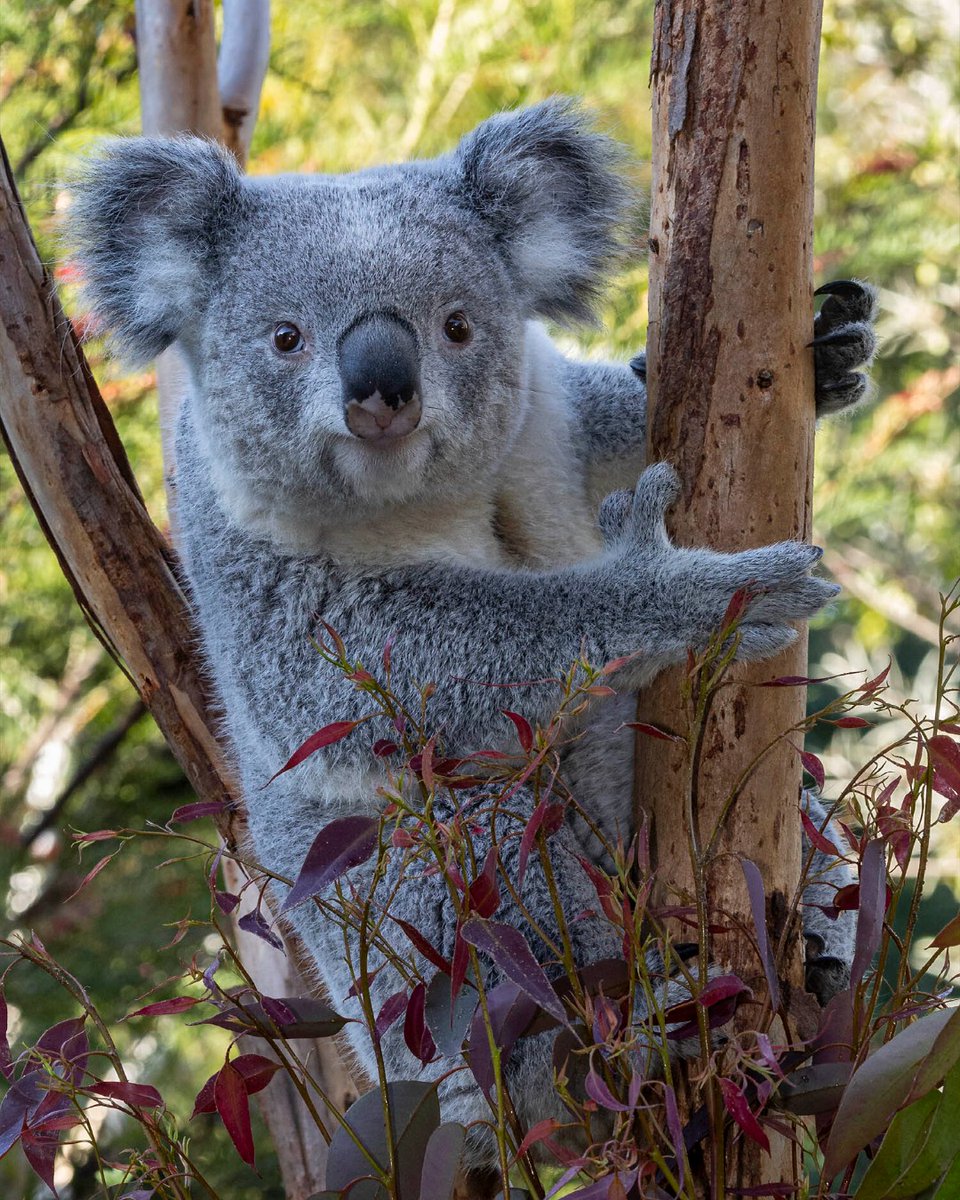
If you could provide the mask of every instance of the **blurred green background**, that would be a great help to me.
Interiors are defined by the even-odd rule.
[[[816,247],[818,281],[857,274],[880,286],[882,351],[875,369],[877,403],[818,433],[815,540],[828,548],[825,564],[845,586],[842,600],[812,633],[812,676],[865,667],[875,674],[892,658],[892,695],[927,702],[933,697],[939,593],[960,573],[960,337],[957,14],[953,0],[828,0],[824,18],[817,152]],[[208,897],[198,864],[160,865],[177,848],[153,841],[129,845],[89,889],[63,904],[97,856],[78,861],[68,831],[159,822],[190,797],[178,769],[125,680],[85,626],[5,456],[0,461],[0,518],[4,551],[0,572],[0,881],[5,929],[35,929],[49,949],[80,977],[111,1021],[195,955],[205,966],[218,942],[200,925],[174,947],[172,922],[208,914]],[[271,61],[251,156],[251,171],[340,170],[444,150],[489,113],[559,92],[582,95],[610,130],[635,149],[641,187],[650,150],[649,54],[653,0],[439,0],[340,3],[302,0],[275,7]],[[43,255],[54,259],[58,182],[98,136],[139,131],[132,2],[6,0],[0,10],[2,131]],[[180,1114],[223,1053],[225,1034],[186,1029],[181,1018],[163,1018],[146,1029],[121,1026],[120,1043],[140,1079],[156,1081]],[[165,521],[152,374],[123,377],[93,346],[91,359],[154,516]],[[612,286],[600,328],[584,333],[580,344],[590,354],[621,358],[643,347],[648,278],[638,242],[637,264]],[[275,1163],[261,1136],[262,1182],[240,1164],[221,1133],[201,1117],[193,1146],[223,1196],[281,1197]],[[14,1037],[26,1040],[73,1011],[43,976],[19,966],[8,980]],[[955,911],[959,869],[955,833],[937,841],[923,928],[931,934]],[[889,725],[814,742],[828,769],[827,794],[894,731]],[[0,1164],[0,1194],[32,1198],[49,1194],[23,1170],[16,1151]],[[79,1148],[60,1168],[67,1197],[91,1196],[96,1185],[91,1165]],[[117,1146],[132,1131],[116,1126]]]

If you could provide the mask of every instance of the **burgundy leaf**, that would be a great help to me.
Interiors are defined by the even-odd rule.
[[[440,970],[449,975],[451,971],[451,963],[439,953],[431,943],[412,924],[390,914],[392,920],[401,927],[420,954]]]
[[[319,832],[308,851],[293,888],[284,901],[282,911],[287,912],[326,889],[348,870],[365,862],[371,857],[377,845],[378,823],[375,818],[353,815],[334,819]]]
[[[177,1014],[185,1011],[203,1001],[192,997],[182,996],[155,1003],[129,1013],[124,1019],[128,1019],[140,1016],[152,1016]]]
[[[436,1049],[432,1036],[426,1025],[424,1013],[426,988],[423,982],[419,982],[414,988],[407,1006],[404,1027],[404,1041],[411,1052],[424,1066],[435,1057]]]
[[[87,833],[79,832],[72,835],[74,841],[79,845],[105,840],[109,840],[119,836],[119,831],[111,829],[105,829]]]
[[[237,1004],[200,1021],[191,1023],[198,1025],[206,1024],[251,1036],[265,1036],[262,1030],[277,1025],[285,1038],[321,1038],[333,1036],[339,1032],[347,1022],[347,1018],[342,1017],[321,1001],[308,997],[274,998],[273,1007],[275,1012],[278,1004],[294,1013],[291,1021],[280,1020],[266,1011],[264,1005],[249,998],[240,999]]]
[[[892,666],[888,661],[888,665],[876,676],[862,685],[857,689],[865,699],[870,694],[871,695],[879,689],[886,679]]]
[[[372,750],[373,754],[378,757],[387,757],[394,754],[399,750],[399,746],[394,742],[387,739],[378,739],[373,745]]]
[[[164,1102],[157,1089],[149,1085],[139,1084],[128,1081],[101,1081],[91,1086],[88,1090],[93,1094],[114,1100],[118,1100],[135,1107],[151,1108],[162,1106]]]
[[[813,845],[824,853],[838,857],[842,857],[840,852],[836,845],[820,831],[805,811],[801,810],[801,819],[808,838]]]
[[[8,1009],[2,987],[0,987],[0,1072],[8,1081],[12,1079],[13,1075],[12,1058],[7,1034],[8,1030]]]
[[[725,1108],[736,1123],[748,1136],[769,1154],[770,1148],[768,1138],[751,1110],[744,1093],[733,1081],[720,1077],[719,1082]]]
[[[216,1110],[242,1160],[250,1166],[254,1165],[255,1155],[246,1083],[244,1077],[229,1061],[216,1073],[213,1091]]]
[[[178,807],[171,816],[168,823],[187,823],[203,817],[215,815],[224,811],[226,807],[225,803],[221,801],[198,801]]]
[[[215,902],[222,912],[229,914],[236,908],[240,901],[240,897],[233,893],[215,890],[214,895]]]
[[[631,1111],[627,1105],[616,1099],[602,1078],[597,1073],[591,1066],[584,1083],[584,1089],[589,1097],[602,1107],[611,1111],[622,1112]]]
[[[347,736],[361,721],[335,721],[319,730],[306,739],[294,752],[284,765],[270,778],[264,786],[268,786],[279,776],[299,765],[318,750],[334,744]]]
[[[451,969],[451,1003],[455,1003],[464,983],[469,963],[469,953],[467,944],[462,935],[462,927],[459,922],[455,934],[454,951]]]
[[[863,853],[860,869],[859,900],[859,913],[857,922],[855,954],[851,971],[851,986],[855,988],[879,949],[887,900],[887,882],[883,839],[873,839],[867,843]]]
[[[62,903],[65,903],[71,900],[81,892],[109,863],[120,852],[120,848],[107,855],[103,856],[87,874],[83,878],[78,885]]]
[[[284,1026],[294,1024],[298,1019],[298,1014],[285,999],[261,995],[261,1001],[264,1011],[277,1026]]]
[[[517,880],[518,887],[522,887],[529,856],[535,843],[538,832],[543,829],[545,836],[556,831],[562,823],[563,815],[563,806],[555,803],[551,805],[548,796],[544,796],[538,803],[524,829],[521,839],[518,859]]]
[[[56,1155],[59,1144],[59,1135],[55,1133],[48,1133],[41,1130],[32,1130],[24,1123],[21,1133],[21,1145],[24,1156],[32,1169],[56,1197],[60,1196],[54,1184],[54,1168]]]
[[[258,907],[250,911],[240,918],[237,923],[239,928],[260,938],[275,948],[282,951],[284,947],[282,940],[271,928]]]
[[[533,731],[528,721],[521,715],[515,712],[508,710],[502,710],[503,714],[510,719],[516,729],[519,742],[525,753],[529,753],[532,748],[534,738]]]
[[[960,808],[960,745],[949,736],[939,734],[928,740],[927,747],[933,769],[933,787],[948,800],[943,807],[938,818],[940,822],[948,822]]]
[[[430,1136],[423,1154],[422,1169],[419,1196],[425,1200],[429,1197],[434,1197],[438,1200],[454,1200],[466,1138],[466,1131],[462,1125],[455,1123],[446,1123],[437,1127]]]
[[[684,1170],[685,1158],[683,1128],[679,1114],[676,1095],[672,1086],[664,1082],[664,1104],[666,1121],[672,1144],[677,1165],[678,1179],[678,1194],[682,1194],[684,1183]]]
[[[749,587],[741,587],[734,592],[728,604],[720,625],[720,629],[726,629],[741,617],[755,594]]]
[[[872,723],[862,718],[854,716],[848,716],[827,722],[837,728],[872,728]]]
[[[793,676],[781,676],[761,683],[757,686],[766,687],[807,686],[830,681],[840,676],[815,677]]]
[[[804,769],[814,780],[818,789],[822,790],[825,784],[825,774],[823,766],[819,758],[810,752],[798,751]]]
[[[496,845],[491,845],[486,857],[482,871],[470,885],[468,891],[469,909],[481,917],[490,917],[499,908],[501,899],[496,877],[497,861]]]
[[[384,1034],[404,1011],[407,1005],[408,994],[405,988],[389,996],[384,1002],[375,1020],[375,1030],[377,1038],[381,1038]]]
[[[652,724],[641,722],[627,722],[624,727],[632,729],[656,739],[666,740],[676,742],[682,742],[684,739],[678,735],[670,732]]]
[[[779,984],[773,952],[769,940],[766,921],[766,895],[764,885],[758,868],[752,861],[741,856],[740,861],[747,886],[760,956],[763,965],[773,1010],[779,1009]]]
[[[501,1054],[501,1062],[505,1062],[517,1040],[529,1026],[537,1013],[537,1005],[518,987],[508,980],[485,993],[490,1030]],[[472,1018],[468,1043],[468,1054],[470,1068],[482,1090],[489,1096],[494,1087],[495,1078],[483,1008],[478,1005]]]
[[[534,1145],[547,1140],[561,1127],[559,1122],[554,1118],[544,1118],[529,1128],[518,1148],[517,1157],[521,1157]]]
[[[462,927],[462,937],[491,958],[502,973],[524,991],[539,1005],[562,1023],[566,1024],[567,1018],[564,1007],[520,931],[514,927],[472,916]]]
[[[279,1064],[259,1054],[243,1054],[232,1060],[231,1066],[243,1079],[247,1095],[253,1095],[265,1088],[279,1068]],[[210,1076],[197,1095],[191,1119],[199,1114],[216,1111],[215,1088],[219,1071]]]

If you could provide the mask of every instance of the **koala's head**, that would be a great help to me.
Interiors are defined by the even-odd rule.
[[[523,419],[524,322],[535,315],[569,322],[587,317],[614,255],[626,198],[616,144],[594,132],[573,104],[556,100],[485,121],[450,156],[337,176],[242,177],[228,153],[202,139],[132,139],[110,142],[77,182],[68,230],[95,310],[112,332],[114,348],[127,360],[143,362],[177,341],[190,367],[194,418],[223,498],[236,519],[252,527],[271,528],[433,496],[456,498],[496,470]]]

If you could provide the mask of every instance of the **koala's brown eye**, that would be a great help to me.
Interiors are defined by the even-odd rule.
[[[471,327],[464,313],[460,311],[456,311],[447,317],[444,326],[444,334],[449,341],[461,344],[467,342],[471,335]]]
[[[281,353],[293,353],[303,349],[305,343],[300,330],[290,322],[283,322],[276,327],[273,336],[274,347]]]

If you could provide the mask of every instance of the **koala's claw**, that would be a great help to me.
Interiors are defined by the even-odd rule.
[[[810,345],[814,349],[816,410],[818,416],[841,411],[860,402],[868,394],[869,380],[859,369],[869,367],[876,350],[876,337],[873,327],[876,311],[876,292],[871,286],[856,280],[836,280],[819,287],[815,294],[827,296],[814,321],[814,337]]]
[[[647,361],[645,352],[640,352],[629,361],[629,366],[635,375],[645,383],[647,378]]]

